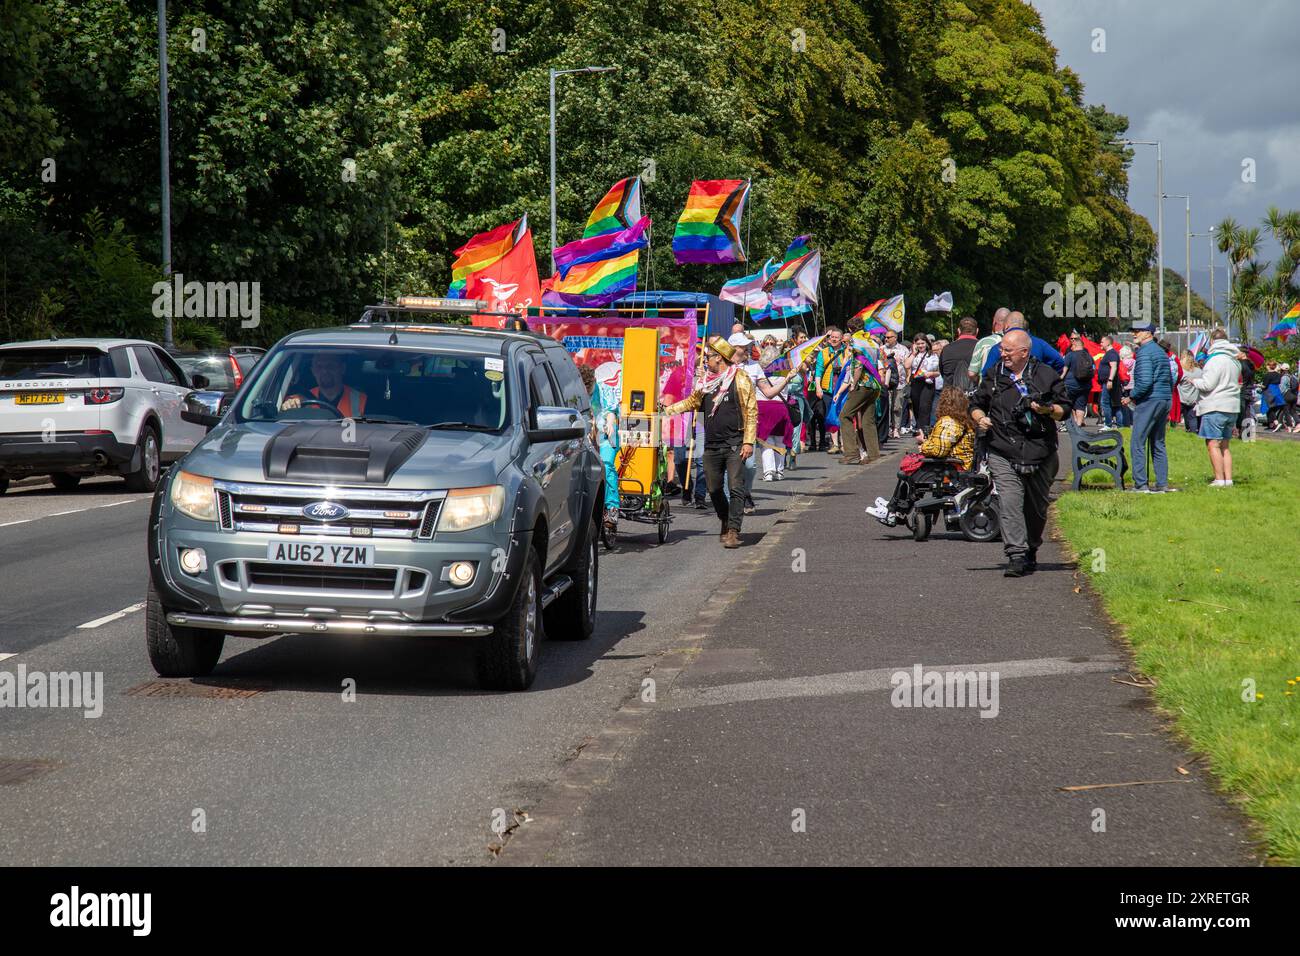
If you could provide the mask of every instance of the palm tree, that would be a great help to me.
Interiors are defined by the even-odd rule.
[[[1282,275],[1280,271],[1272,276],[1261,279],[1255,289],[1257,296],[1255,302],[1256,307],[1264,312],[1269,329],[1273,327],[1275,318],[1279,318],[1289,305],[1290,284],[1287,276]]]
[[[1240,341],[1244,342],[1248,333],[1249,322],[1255,310],[1254,301],[1255,293],[1254,289],[1241,289],[1231,288],[1228,294],[1225,311],[1229,333],[1236,326],[1240,333]]]

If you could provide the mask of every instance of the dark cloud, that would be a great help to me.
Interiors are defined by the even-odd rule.
[[[1218,0],[1030,0],[1041,15],[1047,37],[1058,48],[1058,62],[1073,69],[1085,83],[1085,100],[1129,117],[1131,138],[1163,141],[1165,192],[1192,195],[1192,231],[1203,232],[1229,215],[1246,225],[1258,225],[1269,205],[1300,209],[1300,71],[1294,51],[1294,39],[1300,31],[1300,4],[1292,0],[1253,0],[1249,3]],[[1130,205],[1155,223],[1155,150],[1139,146],[1130,175]],[[1170,199],[1165,207],[1165,264],[1182,272],[1185,260],[1184,203]],[[1208,295],[1208,239],[1192,239],[1193,288]],[[1215,281],[1220,307],[1227,279],[1221,255]],[[1242,182],[1242,162],[1254,160],[1256,182]],[[1104,30],[1105,52],[1094,52],[1094,30]],[[1265,260],[1277,254],[1271,243],[1264,250]]]

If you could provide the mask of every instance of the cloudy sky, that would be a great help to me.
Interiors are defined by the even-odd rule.
[[[1085,83],[1085,100],[1130,118],[1130,138],[1163,142],[1165,193],[1191,195],[1192,231],[1203,233],[1229,215],[1244,225],[1258,225],[1269,205],[1300,210],[1300,64],[1295,43],[1300,33],[1300,3],[1295,0],[1029,0],[1041,14],[1048,38],[1058,49],[1058,62],[1073,69]],[[1130,172],[1129,205],[1156,224],[1155,148],[1137,146]],[[1165,265],[1182,273],[1185,267],[1185,207],[1182,199],[1165,201]],[[1209,238],[1192,238],[1192,283],[1194,291],[1209,298]],[[1217,253],[1216,297],[1221,310],[1227,281],[1225,257]],[[1243,160],[1254,159],[1255,183],[1242,182]],[[1278,248],[1270,241],[1263,246],[1262,259],[1272,261]]]

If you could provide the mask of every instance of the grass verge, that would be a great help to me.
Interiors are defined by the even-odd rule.
[[[1156,680],[1155,697],[1195,747],[1206,754],[1223,787],[1244,797],[1244,810],[1258,825],[1272,862],[1300,866],[1300,597],[1296,569],[1300,523],[1300,443],[1281,441],[1233,442],[1234,487],[1208,488],[1210,468],[1203,440],[1179,431],[1168,435],[1170,483],[1182,492],[1160,496],[1092,490],[1062,495],[1057,504],[1059,526],[1112,617],[1121,626],[1143,672]]]

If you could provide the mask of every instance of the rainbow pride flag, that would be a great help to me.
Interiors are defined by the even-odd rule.
[[[1298,301],[1283,315],[1283,321],[1300,319],[1300,301]]]
[[[620,256],[631,250],[645,248],[649,244],[645,234],[651,224],[650,217],[643,217],[629,227],[614,232],[577,240],[552,251],[556,267],[562,277],[567,276],[570,267]]]
[[[470,275],[492,265],[509,253],[528,229],[526,215],[515,221],[476,235],[454,252],[456,258],[452,265],[452,281],[448,290],[448,298],[464,298],[466,283]]]
[[[1265,338],[1280,338],[1284,340],[1297,333],[1297,318],[1284,318],[1268,332]]]
[[[783,258],[782,262],[789,262],[802,257],[806,255],[812,251],[810,244],[811,239],[811,235],[802,235],[796,237],[789,245]]]
[[[714,264],[747,261],[739,234],[739,228],[750,185],[748,180],[699,180],[692,183],[685,208],[677,224],[672,241],[673,256],[678,264]]]
[[[586,224],[583,234],[584,239],[618,232],[629,228],[642,219],[641,208],[641,179],[637,176],[621,180],[613,186],[595,207]]]
[[[603,307],[636,290],[636,283],[639,249],[633,248],[623,253],[607,258],[571,265],[564,276],[557,274],[543,284],[543,304],[555,306],[588,307]]]
[[[885,303],[886,299],[879,299],[862,308],[849,319],[860,318],[864,321],[864,329],[880,307]]]

